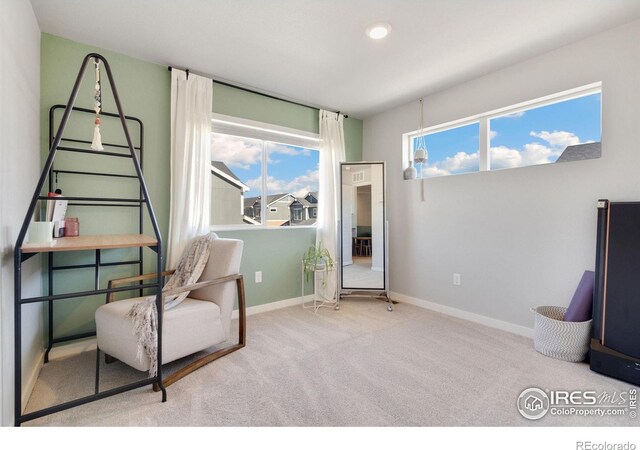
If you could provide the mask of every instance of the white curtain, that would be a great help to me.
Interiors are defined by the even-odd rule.
[[[343,122],[343,116],[336,113],[320,110],[319,119],[320,151],[319,178],[319,203],[317,225],[316,244],[327,248],[337,265],[338,244],[337,229],[339,217],[338,209],[339,205],[338,197],[340,193],[340,163],[345,161],[345,152]],[[335,271],[329,272],[324,283],[315,283],[315,295],[325,299],[333,299],[337,290],[337,271],[340,267],[335,267]]]
[[[167,268],[175,268],[191,239],[199,235],[209,232],[210,224],[211,180],[211,144],[212,80],[173,68],[171,74],[171,171],[169,236],[167,250]]]

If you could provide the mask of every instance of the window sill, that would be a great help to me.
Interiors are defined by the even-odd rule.
[[[215,226],[211,226],[210,230],[214,232],[242,231],[267,230],[287,230],[310,229],[317,229],[317,224],[313,225],[296,226],[276,227],[271,227],[262,225],[258,225],[236,226],[231,225],[227,226],[219,225]]]

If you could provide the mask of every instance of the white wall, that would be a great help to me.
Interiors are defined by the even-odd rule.
[[[40,172],[39,139],[40,131],[39,114],[40,92],[40,32],[30,2],[23,0],[1,0],[0,5],[0,215],[0,248],[2,260],[0,274],[0,397],[2,401],[0,421],[3,425],[13,425],[14,385],[14,342],[13,247]],[[22,367],[23,383],[28,385],[39,370],[43,344],[42,319],[42,305],[31,305],[23,310],[23,330],[22,339],[23,363]],[[36,256],[23,265],[23,296],[41,295],[40,260]]]
[[[390,258],[391,290],[409,297],[428,301],[525,327],[533,327],[533,319],[528,308],[538,305],[568,305],[584,269],[594,269],[595,253],[596,199],[603,198],[618,201],[640,201],[640,20],[424,98],[425,126],[431,126],[598,81],[603,83],[602,112],[602,159],[437,178],[425,180],[426,202],[420,200],[420,181],[402,181],[402,134],[415,129],[417,101],[364,120],[364,159],[387,161],[390,232]],[[452,286],[453,272],[462,273],[462,286]]]
[[[354,216],[355,206],[353,200],[355,196],[354,192],[354,188],[351,184],[343,183],[341,187],[342,198],[341,209],[341,222],[342,234],[341,238],[342,244],[342,254],[341,265],[344,266],[353,264],[352,254],[353,250],[353,241],[352,241],[354,222]]]
[[[371,205],[372,227],[372,270],[381,272],[384,271],[384,202],[383,169],[381,164],[371,166]]]

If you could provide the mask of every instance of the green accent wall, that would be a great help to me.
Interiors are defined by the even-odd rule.
[[[105,57],[110,65],[125,115],[138,117],[144,124],[144,176],[162,235],[167,237],[169,205],[170,74],[165,68],[112,52],[43,33],[41,39],[41,146],[43,163],[49,149],[49,108],[54,105],[67,103],[83,59],[89,53],[96,52]],[[136,232],[137,210],[132,208],[114,208],[70,207],[66,215],[80,217],[80,234],[129,233]],[[58,337],[78,332],[87,332],[95,329],[94,318],[95,309],[104,302],[104,295],[85,298],[56,301],[54,307],[54,336]],[[123,197],[137,197],[137,181],[122,179],[117,180],[95,177],[88,178],[59,174],[57,186],[67,195],[87,195]],[[53,166],[78,170],[134,174],[130,159],[59,152]],[[54,293],[93,289],[93,269],[75,269],[54,272]],[[89,140],[93,138],[93,116],[73,113],[64,136]],[[89,64],[75,105],[93,110],[94,80],[93,64]],[[103,117],[102,134],[103,142],[124,143],[123,132],[117,120]],[[58,254],[54,256],[56,265],[91,263],[95,257],[95,252],[74,252],[74,254]],[[106,287],[107,279],[135,274],[131,266],[101,269],[101,287]],[[102,69],[103,111],[117,112],[104,70]],[[102,251],[102,260],[137,259],[137,250]],[[145,272],[155,270],[155,253],[145,249]],[[134,144],[138,144],[137,127],[131,127],[130,131]],[[144,231],[150,235],[152,230],[147,220]],[[48,292],[48,281],[45,275],[43,291]]]
[[[89,53],[96,52],[105,57],[110,64],[125,115],[138,117],[144,124],[144,175],[163,238],[166,242],[168,226],[170,170],[169,164],[170,144],[170,73],[166,67],[138,60],[124,55],[43,33],[41,39],[41,137],[43,162],[49,149],[49,108],[56,104],[66,104],[83,58]],[[307,247],[315,242],[315,230],[311,228],[299,229],[283,229],[223,231],[218,233],[221,237],[236,238],[244,241],[244,252],[241,270],[244,275],[248,307],[301,296],[302,277],[300,261]],[[266,97],[214,83],[213,92],[213,108],[214,112],[318,133],[318,110]],[[101,296],[76,300],[56,301],[54,312],[55,337],[94,329],[93,312],[105,299]],[[131,232],[136,222],[131,212],[113,210],[106,215],[104,211],[88,208],[68,211],[81,219],[81,234],[105,233],[105,224],[110,232]],[[57,292],[92,289],[93,270],[80,269],[57,272],[54,279]],[[347,118],[344,123],[347,160],[362,160],[362,120]],[[90,160],[75,157],[64,160],[78,170],[114,171],[127,169],[119,159],[93,156]],[[93,109],[93,71],[88,69],[75,105]],[[68,130],[76,137],[90,140],[93,134],[92,120],[70,123]],[[103,124],[103,141],[112,142],[119,137],[111,135],[122,130],[105,120]],[[116,112],[103,70],[104,111]],[[131,268],[103,269],[102,279],[131,275]],[[80,182],[60,176],[59,185],[70,196]],[[123,196],[136,195],[131,186],[122,183],[108,189]],[[126,251],[113,251],[103,256],[105,260],[136,257]],[[154,270],[154,253],[145,251],[145,271]],[[107,187],[98,181],[90,188],[103,194]],[[263,282],[257,285],[253,278],[256,271],[263,271]],[[79,259],[89,262],[93,257],[93,252],[85,252]],[[58,260],[63,264],[71,261],[71,255],[66,255]],[[136,127],[130,130],[136,144]],[[145,230],[151,230],[147,220]]]

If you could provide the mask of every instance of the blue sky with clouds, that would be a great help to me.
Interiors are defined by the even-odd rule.
[[[304,196],[308,191],[318,191],[318,172],[319,154],[317,150],[269,142],[264,142],[264,149],[268,156],[268,170],[267,188],[268,194],[290,193],[296,196]],[[214,133],[212,137],[212,160],[224,162],[231,171],[246,184],[251,188],[244,197],[251,197],[261,195],[261,179],[263,146],[262,141],[219,134]]]
[[[602,96],[598,93],[497,118],[490,120],[490,161],[492,169],[510,168],[536,164],[553,163],[567,146],[582,143],[600,141],[601,132],[600,113]],[[423,171],[426,177],[478,171],[479,167],[478,149],[479,143],[479,123],[475,123],[426,136],[425,141],[429,154],[429,160]]]

